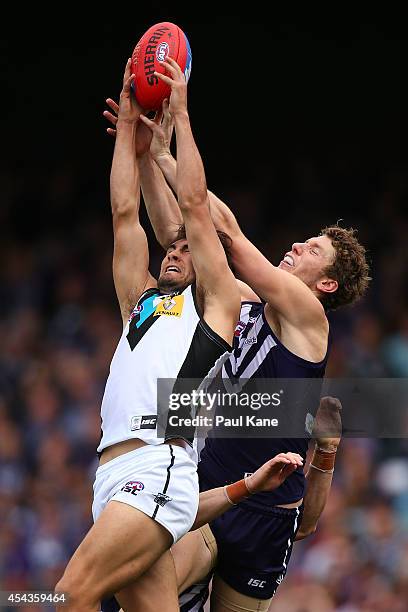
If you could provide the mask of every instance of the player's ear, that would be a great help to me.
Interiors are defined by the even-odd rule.
[[[334,293],[338,288],[338,283],[336,280],[326,277],[324,277],[318,281],[317,285],[317,289],[322,292],[325,293]]]

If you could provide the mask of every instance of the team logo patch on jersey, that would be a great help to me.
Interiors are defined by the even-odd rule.
[[[170,501],[172,501],[172,498],[162,493],[159,493],[154,496],[154,502],[158,504],[163,507],[164,506]]]
[[[130,431],[133,431],[143,429],[155,429],[157,425],[157,415],[148,415],[144,416],[136,415],[131,417]]]
[[[132,312],[129,319],[129,322],[131,322],[135,316],[140,315],[140,314],[143,310],[143,304],[139,304],[141,305],[137,305]]]
[[[234,334],[235,337],[239,337],[244,330],[246,326],[245,322],[239,321],[236,326]]]
[[[144,485],[142,482],[138,481],[129,481],[122,487],[121,491],[127,492],[136,495],[141,491],[144,489]]]
[[[153,316],[163,316],[161,315],[180,317],[182,313],[184,302],[184,295],[171,295],[169,296],[163,296],[156,308]]]

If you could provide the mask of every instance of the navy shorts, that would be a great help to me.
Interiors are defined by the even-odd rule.
[[[301,521],[303,508],[290,509],[274,507],[268,508],[253,508],[242,502],[212,522],[210,526],[217,543],[218,553],[216,571],[225,582],[234,589],[242,594],[260,599],[270,599],[285,576],[295,537]]]

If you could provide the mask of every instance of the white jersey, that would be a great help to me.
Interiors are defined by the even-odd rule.
[[[211,329],[199,315],[195,301],[195,285],[190,285],[183,292],[166,295],[161,295],[158,289],[149,289],[140,297],[125,327],[112,360],[101,407],[102,437],[97,449],[98,453],[109,446],[128,439],[137,438],[149,444],[161,444],[167,439],[175,437],[187,437],[183,432],[167,428],[162,437],[158,437],[158,379],[171,379],[173,383],[177,379],[203,379],[220,355],[231,350],[227,343]]]

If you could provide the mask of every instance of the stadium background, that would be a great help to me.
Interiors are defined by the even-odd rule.
[[[186,31],[193,50],[193,67],[189,90],[189,105],[194,132],[205,163],[209,187],[231,204],[247,234],[275,263],[293,242],[315,234],[321,227],[342,218],[345,225],[358,227],[361,240],[369,248],[374,280],[366,299],[357,307],[332,315],[334,342],[328,374],[333,376],[406,377],[408,373],[408,299],[407,284],[408,183],[406,63],[408,45],[397,15],[389,27],[384,21],[362,25],[336,17],[323,24],[273,20],[262,24],[223,17],[207,24],[191,22],[176,13],[132,14],[113,14],[87,21],[72,11],[58,17],[51,13],[49,26],[38,12],[5,22],[1,47],[1,70],[3,75],[0,254],[0,589],[51,589],[90,524],[91,493],[99,431],[99,408],[110,361],[120,332],[120,318],[111,276],[112,239],[108,185],[113,141],[105,134],[104,99],[119,94],[124,63],[142,32],[158,20],[172,20]],[[343,440],[330,499],[315,536],[297,544],[287,577],[271,608],[275,612],[402,612],[408,610],[408,440],[363,440]],[[157,271],[161,255],[150,233],[153,271]]]

